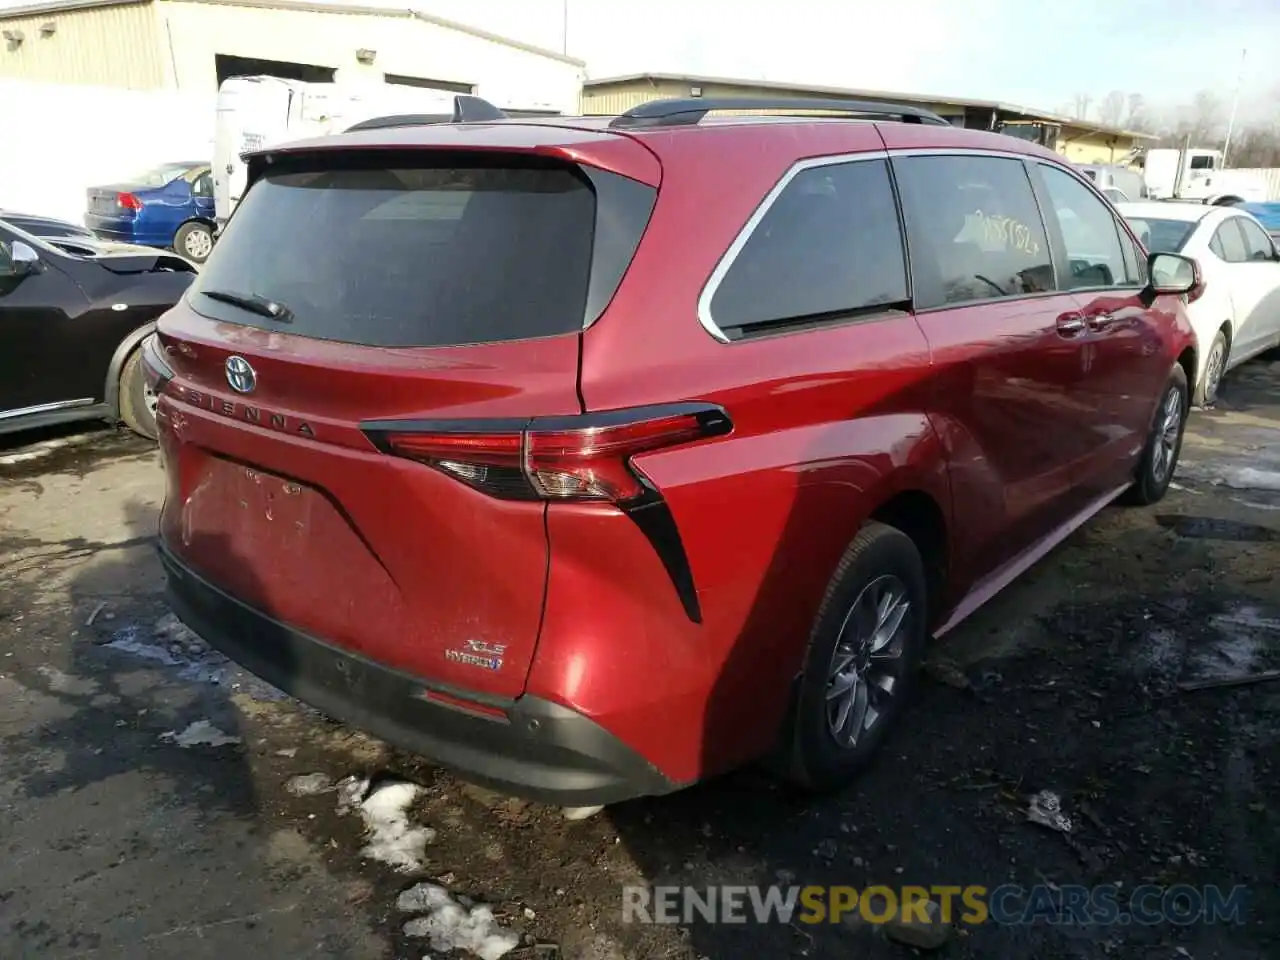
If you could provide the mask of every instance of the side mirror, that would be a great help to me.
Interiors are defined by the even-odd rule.
[[[1204,288],[1203,277],[1198,263],[1194,259],[1177,254],[1163,253],[1152,253],[1148,259],[1148,269],[1151,291],[1158,295],[1187,295],[1189,302],[1198,299]]]
[[[19,278],[40,272],[42,265],[36,250],[26,243],[20,240],[14,240],[10,246],[9,267],[4,273],[11,278]]]

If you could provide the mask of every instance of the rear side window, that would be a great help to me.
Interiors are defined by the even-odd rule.
[[[1028,175],[1021,160],[966,155],[897,158],[894,162],[911,248],[916,307],[921,309],[1053,291],[1054,275],[1047,237]]]
[[[1211,251],[1221,259],[1227,262],[1235,263],[1244,262],[1248,259],[1248,253],[1243,236],[1237,226],[1237,218],[1229,218],[1221,223],[1210,242]]]
[[[655,192],[650,188],[611,174],[587,175],[577,168],[538,160],[459,160],[456,155],[444,165],[388,165],[386,160],[336,157],[323,169],[305,169],[305,159],[263,176],[247,192],[202,271],[191,301],[201,313],[220,319],[320,339],[387,347],[435,346],[529,339],[580,331],[606,305],[631,258],[651,212]],[[226,300],[245,296],[282,305],[290,316],[285,323]],[[610,204],[604,227],[597,226],[597,214],[605,201]]]
[[[874,315],[907,306],[908,292],[903,243],[886,161],[866,160],[810,167],[797,173],[776,197],[729,265],[710,299],[709,312],[714,324],[730,338],[800,323]]]
[[[1264,230],[1254,221],[1241,217],[1234,218],[1243,233],[1248,259],[1253,260],[1270,260],[1274,255],[1274,246],[1270,238]]]

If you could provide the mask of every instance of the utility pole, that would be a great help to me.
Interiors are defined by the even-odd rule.
[[[1228,152],[1234,130],[1245,73],[1245,63],[1247,56],[1247,47],[1242,52],[1240,70],[1231,108],[1226,136],[1222,152],[1222,163],[1223,169],[1227,167]]]
[[[562,0],[562,53],[567,56],[568,54],[568,31],[569,9],[569,0]]]

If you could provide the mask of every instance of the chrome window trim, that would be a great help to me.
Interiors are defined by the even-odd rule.
[[[1119,241],[1121,232],[1132,242],[1137,241],[1125,217],[1114,210],[1114,206],[1099,189],[1096,184],[1067,164],[1058,164],[1043,158],[1028,158],[1041,165],[1061,171],[1072,177],[1079,183],[1087,187],[1090,192],[1103,203],[1104,207],[1110,214],[1117,232],[1117,240]],[[1069,294],[1080,293],[1099,293],[1109,291],[1141,291],[1147,287],[1144,283],[1127,283],[1105,286],[1074,287],[1060,292]],[[1122,264],[1124,259],[1122,248],[1121,253]],[[1056,210],[1054,215],[1057,220]]]
[[[728,337],[713,319],[710,308],[712,299],[732,265],[776,200],[797,175],[810,169],[862,161],[883,160],[889,162],[892,183],[892,161],[898,158],[968,156],[1012,160],[1025,164],[1034,163],[1064,172],[1086,186],[1106,207],[1109,203],[1094,183],[1074,169],[1069,162],[1035,153],[993,149],[956,147],[933,147],[865,151],[808,158],[798,161],[788,168],[762,200],[716,265],[699,295],[697,313],[700,325],[718,342],[729,344],[739,342]],[[978,305],[1065,295],[1097,289],[1104,290],[1142,289],[1142,286],[1126,285],[1122,287],[1078,288],[1074,291],[1059,290],[939,305],[914,311],[918,314]],[[902,220],[901,202],[895,186],[894,201],[899,217],[899,229],[906,255],[910,257],[910,244]],[[909,283],[911,275],[909,260],[906,265]]]
[[[788,168],[759,204],[720,259],[702,289],[697,304],[698,323],[717,341],[727,344],[736,342],[727,336],[714,320],[711,313],[711,302],[720,285],[740,253],[780,195],[800,173],[820,167],[842,165],[849,163],[875,160],[888,161],[890,154],[885,149],[839,154],[808,158],[798,161]]]
[[[26,407],[0,411],[0,420],[4,420],[57,411],[64,409],[92,406],[96,401],[92,398],[78,398],[80,399],[51,402]]]

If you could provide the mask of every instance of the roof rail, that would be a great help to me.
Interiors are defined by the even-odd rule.
[[[459,94],[454,96],[452,115],[436,114],[409,114],[391,115],[367,119],[354,124],[343,132],[440,123],[476,123],[507,119],[507,115],[502,110],[482,98],[470,95]]]
[[[617,117],[609,125],[613,128],[697,125],[709,112],[722,110],[822,111],[860,118],[895,118],[902,122],[949,125],[947,121],[933,112],[916,107],[862,100],[751,97],[747,98],[677,98],[653,100],[636,106]]]
[[[372,118],[361,121],[348,128],[343,132],[351,132],[365,130],[452,122],[452,116],[443,114],[436,115],[416,114],[406,114],[404,115],[391,115]]]

